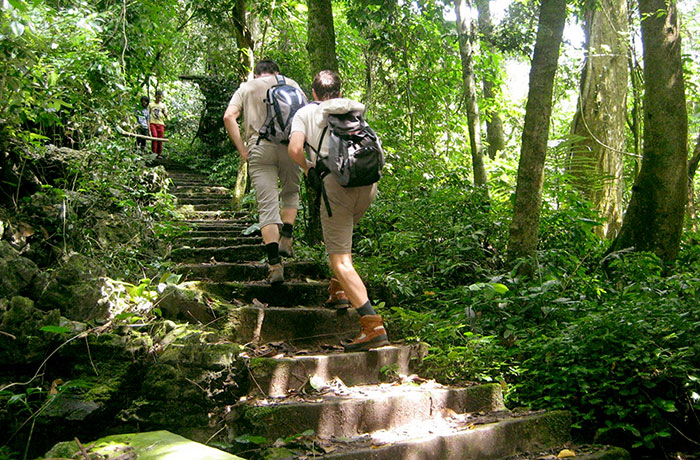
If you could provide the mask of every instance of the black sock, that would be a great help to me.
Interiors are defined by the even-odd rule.
[[[376,313],[373,308],[370,301],[368,299],[368,301],[356,310],[359,315],[362,316],[372,315],[376,315]]]
[[[284,222],[280,234],[285,237],[292,237],[293,233],[293,224],[285,223]]]
[[[276,241],[272,243],[265,244],[265,249],[267,254],[268,262],[273,265],[280,262],[279,249],[279,245]]]

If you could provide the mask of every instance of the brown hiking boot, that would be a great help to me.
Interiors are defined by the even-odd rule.
[[[273,285],[283,283],[284,281],[284,271],[283,266],[281,262],[274,264],[268,264],[268,279],[269,283]]]
[[[361,330],[360,335],[348,343],[342,343],[345,352],[364,351],[374,348],[380,347],[389,344],[388,338],[383,323],[382,317],[378,315],[368,315],[360,317]]]
[[[350,302],[341,285],[339,281],[335,278],[331,278],[330,281],[328,291],[329,289],[329,298],[325,301],[325,306],[332,308],[345,309],[350,307]]]
[[[290,236],[281,236],[279,240],[279,254],[284,257],[294,257],[293,244],[293,238]]]

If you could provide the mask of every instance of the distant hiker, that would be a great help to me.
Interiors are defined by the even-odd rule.
[[[150,99],[143,95],[140,100],[140,107],[135,109],[135,113],[138,125],[137,129],[137,133],[144,136],[150,136],[149,120],[150,118],[149,105]],[[137,147],[142,150],[145,149],[146,143],[146,139],[137,136],[136,141]]]
[[[280,76],[278,64],[271,60],[262,60],[255,66],[253,79],[241,84],[232,97],[224,115],[224,123],[230,138],[238,150],[242,161],[247,161],[252,185],[255,190],[263,241],[266,249],[268,264],[268,279],[272,285],[284,282],[284,273],[281,256],[293,257],[293,226],[296,218],[299,199],[300,170],[287,154],[286,137],[279,132],[285,129],[272,119],[271,105],[265,103],[278,88],[286,91],[289,101],[294,100],[300,105],[305,103],[305,97],[294,80]],[[241,135],[238,119],[242,112],[245,131],[245,142]],[[288,123],[289,113],[284,121]]]
[[[293,120],[289,144],[289,154],[305,172],[311,184],[316,183],[322,191],[323,196],[321,208],[322,231],[332,270],[335,278],[331,280],[329,304],[341,305],[347,298],[360,315],[361,332],[353,341],[343,344],[345,351],[360,351],[389,344],[382,318],[374,310],[368,296],[367,289],[353,266],[351,250],[352,244],[353,227],[369,207],[375,197],[377,189],[376,178],[374,183],[358,186],[341,186],[337,175],[328,173],[319,175],[319,169],[328,169],[326,163],[330,152],[329,147],[332,143],[328,119],[353,117],[360,119],[365,107],[361,103],[341,97],[340,78],[336,72],[325,70],[315,76],[312,83],[314,102],[299,110]],[[305,146],[309,146],[307,160],[304,153]]]
[[[162,90],[158,90],[155,94],[155,102],[151,102],[148,107],[150,114],[150,133],[153,138],[164,138],[165,125],[165,121],[168,117],[167,106],[162,102],[163,94]],[[152,142],[152,152],[156,154],[158,158],[162,158],[162,142],[154,140]]]

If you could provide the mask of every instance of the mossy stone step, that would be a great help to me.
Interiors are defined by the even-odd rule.
[[[191,236],[189,233],[176,239],[174,244],[190,247],[226,247],[244,245],[262,245],[262,238],[258,236],[240,236],[240,232],[220,232],[225,235],[217,236]]]
[[[538,450],[534,452],[526,452],[506,457],[501,460],[545,460],[561,458],[571,458],[575,460],[631,460],[631,455],[627,450],[617,447],[605,445],[573,445],[567,444],[562,446],[558,446],[545,450]],[[565,450],[572,452],[576,457],[558,457]]]
[[[318,281],[310,282],[306,280],[302,282],[287,278],[283,284],[271,285],[265,281],[251,282],[211,282],[203,281],[199,283],[199,288],[216,296],[231,302],[235,300],[250,304],[257,302],[270,306],[283,307],[308,306],[321,306],[328,296],[328,281]]]
[[[183,212],[189,213],[192,211],[198,212],[202,212],[225,211],[230,212],[232,205],[232,200],[226,200],[220,202],[214,203],[196,204],[188,202],[178,201],[178,211]]]
[[[174,195],[177,197],[186,195],[199,194],[212,194],[227,195],[231,193],[231,190],[225,187],[212,185],[204,186],[182,185],[174,184],[170,191]]]
[[[255,358],[250,360],[250,371],[255,384],[251,386],[251,391],[260,392],[265,396],[280,397],[299,390],[308,384],[310,378],[314,376],[324,381],[330,381],[337,376],[348,386],[380,383],[389,374],[411,374],[420,364],[426,353],[426,347],[423,343],[409,345],[391,345],[363,352],[322,354],[276,358]]]
[[[266,264],[253,262],[243,263],[231,263],[224,262],[220,263],[183,264],[175,268],[175,272],[184,275],[191,280],[205,280],[221,282],[230,281],[252,281],[265,279],[268,273]],[[323,277],[323,271],[317,263],[309,261],[291,261],[284,264],[286,279],[303,279],[308,278],[317,279]],[[192,240],[189,240],[193,246]]]
[[[197,247],[184,247],[173,249],[171,253],[171,259],[176,262],[196,263],[199,262],[210,262],[212,258],[219,262],[240,262],[260,260],[264,254],[264,249],[262,245],[258,244],[248,244],[244,245],[223,247],[211,247],[207,248]]]
[[[429,382],[422,385],[408,384],[389,384],[340,388],[344,396],[310,394],[302,398],[293,397],[279,402],[264,400],[260,403],[241,407],[242,417],[252,428],[255,434],[274,439],[288,436],[311,429],[320,438],[351,437],[379,430],[388,430],[404,425],[434,418],[443,414],[455,414],[501,411],[505,410],[501,386],[497,384],[476,385],[464,388],[444,388]]]
[[[433,433],[425,432],[423,436],[417,436],[414,431],[403,437],[398,428],[385,434],[386,444],[373,444],[362,438],[355,443],[350,442],[340,443],[335,452],[315,458],[339,460],[394,460],[398,459],[413,460],[450,460],[454,459],[487,460],[501,459],[509,455],[538,448],[558,445],[568,441],[571,421],[571,415],[565,411],[555,411],[545,413],[520,416],[503,415],[501,419],[492,423],[476,424],[467,423],[459,428],[432,429]],[[424,429],[431,429],[428,424]]]
[[[179,205],[215,205],[230,206],[232,201],[232,197],[224,195],[219,195],[214,197],[209,196],[201,197],[187,196],[177,197]]]
[[[245,460],[240,457],[228,453],[193,441],[165,430],[149,432],[123,434],[108,436],[91,443],[85,445],[90,453],[103,455],[99,458],[136,458],[143,460]],[[46,454],[45,458],[76,458],[73,454],[80,454],[81,450],[74,440],[57,445]]]

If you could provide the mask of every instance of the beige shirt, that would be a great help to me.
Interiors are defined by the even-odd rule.
[[[267,95],[267,90],[278,83],[274,75],[267,75],[261,77],[255,78],[240,85],[229,102],[229,106],[233,106],[243,113],[244,120],[243,125],[245,134],[244,139],[249,146],[257,140],[258,134],[267,117],[267,107],[264,101]],[[284,77],[287,84],[299,88],[297,82],[288,77]]]
[[[306,142],[311,148],[306,149],[310,161],[315,163],[317,155],[324,158],[328,157],[328,141],[329,137],[328,133],[321,139],[324,129],[327,125],[327,114],[343,114],[352,111],[359,111],[364,113],[365,109],[364,105],[360,103],[349,99],[341,98],[334,98],[318,103],[312,103],[305,106],[298,110],[293,119],[290,134],[296,131],[304,133],[306,138]],[[322,139],[322,145],[318,146]]]

